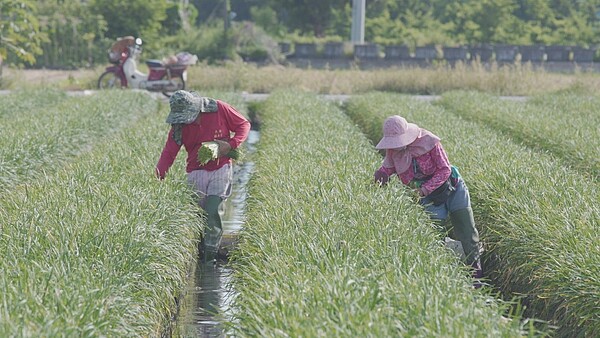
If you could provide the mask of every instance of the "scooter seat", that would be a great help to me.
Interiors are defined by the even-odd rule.
[[[153,68],[162,67],[164,66],[162,62],[162,61],[154,59],[152,60],[146,60],[145,63],[146,63],[148,67]]]

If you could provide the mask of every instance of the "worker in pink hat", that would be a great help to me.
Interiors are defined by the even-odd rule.
[[[404,184],[416,190],[420,197],[420,202],[433,220],[445,230],[449,237],[461,242],[466,258],[465,263],[473,267],[476,280],[475,286],[480,286],[478,281],[483,275],[480,259],[480,249],[478,232],[475,226],[468,189],[456,168],[450,164],[446,153],[443,148],[439,137],[413,123],[409,123],[401,116],[395,115],[387,118],[383,125],[383,137],[375,148],[385,150],[385,157],[381,166],[374,174],[376,182],[382,185],[387,183],[391,175],[396,174]],[[446,221],[450,218],[450,224]]]

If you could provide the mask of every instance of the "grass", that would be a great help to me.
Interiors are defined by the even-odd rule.
[[[561,158],[563,163],[575,168],[588,179],[597,181],[600,176],[600,140],[598,136],[598,126],[600,126],[600,97],[591,95],[587,96],[569,93],[535,96],[525,103],[508,101],[486,94],[462,91],[445,94],[438,103],[450,111],[466,119],[484,123],[497,130],[504,132],[510,137],[532,148],[550,152]]]
[[[0,336],[68,337],[129,336],[159,336],[168,324],[175,310],[175,299],[185,286],[190,264],[194,262],[197,252],[197,242],[201,221],[190,191],[177,174],[183,172],[174,168],[171,178],[162,183],[154,178],[153,169],[165,139],[168,126],[164,124],[165,110],[145,112],[126,110],[128,114],[147,116],[129,122],[126,128],[105,141],[96,140],[91,151],[58,167],[49,176],[39,175],[3,194],[0,204],[0,255],[4,258],[0,263],[0,291],[2,298],[0,309]],[[116,100],[122,108],[127,102]],[[128,99],[136,103],[136,98],[129,95]]]
[[[496,130],[479,123],[469,122],[440,107],[414,100],[406,96],[374,93],[354,98],[348,103],[347,110],[357,124],[362,125],[362,121],[369,121],[364,130],[374,143],[381,138],[381,129],[375,131],[372,126],[383,121],[389,115],[399,114],[440,136],[452,163],[458,166],[470,189],[476,221],[482,240],[486,247],[484,271],[495,280],[495,285],[508,295],[519,296],[528,307],[528,314],[547,321],[556,328],[556,336],[596,336],[600,331],[600,320],[596,314],[600,304],[600,270],[597,263],[600,256],[597,226],[600,222],[600,209],[596,203],[600,199],[596,183],[583,179],[580,173],[564,165],[554,156],[515,142]],[[482,102],[476,94],[461,99],[465,107],[478,107]],[[493,99],[495,106],[490,111],[500,110],[507,103]]]
[[[378,161],[377,152],[337,106],[321,101],[314,96],[285,91],[276,93],[259,110],[263,121],[260,144],[255,154],[256,168],[249,184],[245,227],[240,235],[239,249],[233,253],[234,287],[238,294],[235,301],[235,318],[230,328],[235,336],[333,336],[337,337],[434,336],[487,336],[510,337],[535,334],[516,320],[506,320],[509,304],[493,300],[484,292],[474,291],[467,273],[455,256],[442,245],[428,218],[400,184],[392,184],[386,189],[379,189],[371,180]]]
[[[225,63],[221,65],[198,64],[189,68],[187,88],[201,91],[214,91],[268,93],[283,89],[291,89],[303,92],[326,94],[355,94],[368,92],[374,90],[415,94],[439,94],[454,90],[471,90],[500,95],[515,96],[528,96],[572,90],[580,92],[594,93],[600,89],[600,79],[596,74],[577,71],[573,73],[553,73],[533,68],[529,65],[506,65],[458,64],[453,67],[442,65],[425,68],[398,67],[364,70],[356,68],[350,69],[305,69],[275,65],[259,67],[255,64],[243,63]],[[98,76],[104,71],[104,66],[93,69],[87,69],[64,76],[49,76],[27,80],[27,72],[18,70],[6,71],[3,88],[8,89],[29,88],[33,86],[45,86],[54,85],[67,90],[96,89]]]

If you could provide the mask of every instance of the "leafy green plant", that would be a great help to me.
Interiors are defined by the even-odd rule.
[[[217,142],[203,142],[201,146],[198,151],[198,160],[201,165],[204,165],[210,161],[218,158],[219,147]]]
[[[531,334],[516,320],[506,320],[508,304],[491,299],[488,295],[472,290],[469,274],[453,254],[443,246],[425,213],[412,200],[413,196],[399,184],[392,184],[383,190],[372,183],[372,174],[380,159],[369,142],[335,104],[320,100],[316,96],[292,91],[274,93],[259,109],[264,122],[258,150],[253,156],[256,167],[250,182],[245,225],[240,235],[239,249],[233,252],[234,288],[237,292],[233,305],[235,318],[230,324],[231,334],[245,336],[334,336],[363,337],[412,336],[483,336],[488,335],[509,337]]]
[[[567,165],[579,169],[582,174],[596,181],[600,178],[600,160],[597,155],[600,148],[600,140],[597,136],[600,123],[600,98],[592,95],[562,94],[546,94],[531,98],[526,103],[503,100],[492,95],[472,92],[455,92],[445,94],[439,102],[446,109],[466,119],[481,122],[508,134],[512,138],[524,143],[530,147],[554,153]]]
[[[557,336],[595,336],[600,330],[600,322],[595,314],[599,299],[595,295],[600,294],[600,270],[597,263],[600,253],[598,245],[597,226],[600,222],[599,191],[596,183],[582,178],[581,173],[564,165],[553,155],[515,142],[497,129],[463,119],[440,107],[405,96],[379,93],[352,98],[346,107],[349,114],[360,126],[363,120],[378,120],[381,124],[387,116],[398,114],[440,136],[452,163],[458,166],[469,188],[476,220],[482,241],[486,247],[484,271],[494,280],[494,284],[508,296],[519,296],[528,309],[527,314],[547,321],[555,328]],[[462,107],[485,107],[477,111],[484,115],[486,111],[497,111],[509,103],[499,100],[483,100],[479,95],[465,95],[461,97]],[[368,124],[365,130],[373,141],[381,139],[381,130],[372,132]],[[552,120],[539,120],[540,128]]]
[[[0,262],[0,289],[4,304],[0,312],[0,335],[51,337],[75,336],[138,337],[161,336],[176,310],[175,300],[184,288],[190,267],[197,256],[197,243],[203,219],[198,216],[198,208],[185,181],[180,179],[185,173],[174,168],[172,177],[162,182],[155,178],[152,169],[162,146],[165,132],[164,117],[167,113],[164,108],[159,112],[151,109],[144,113],[127,111],[140,117],[129,121],[127,128],[115,133],[106,141],[96,139],[91,150],[84,156],[76,158],[48,175],[39,175],[3,194],[0,204],[0,253],[3,258]],[[112,97],[120,108],[137,102],[137,94]],[[68,101],[74,106],[84,106],[80,101]]]

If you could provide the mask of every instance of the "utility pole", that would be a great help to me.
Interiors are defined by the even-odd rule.
[[[366,0],[353,0],[352,11],[352,21],[351,36],[351,40],[353,44],[364,44],[364,36],[365,14]]]
[[[224,28],[223,41],[223,45],[224,59],[229,59],[229,47],[230,41],[229,41],[230,19],[230,10],[231,12],[230,0],[224,0],[223,2]]]
[[[231,9],[230,0],[225,0],[224,3],[224,26],[225,32],[227,32],[230,26],[230,15]]]

